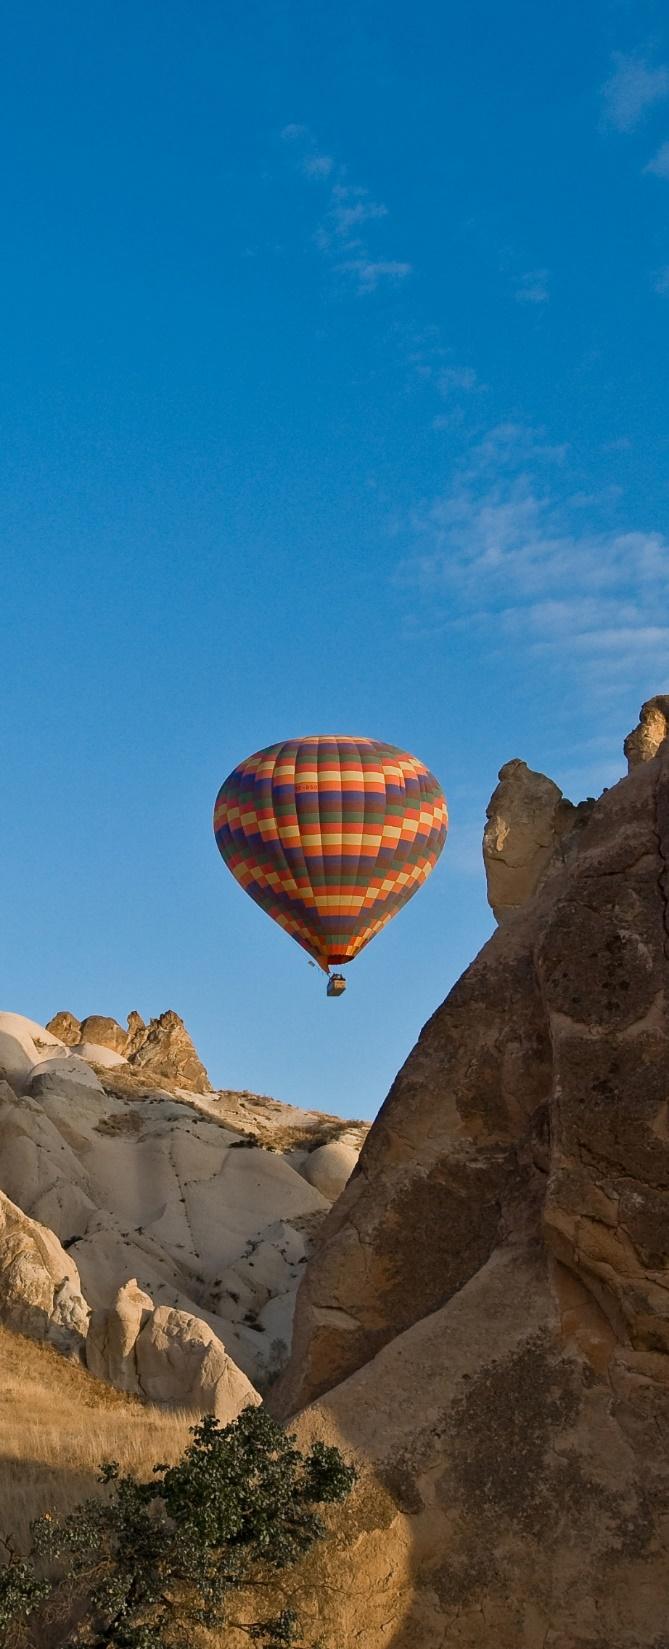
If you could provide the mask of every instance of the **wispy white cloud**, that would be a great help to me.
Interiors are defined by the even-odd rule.
[[[371,199],[367,190],[359,186],[339,185],[333,187],[330,207],[327,216],[332,232],[341,239],[349,240],[353,231],[355,235],[363,224],[384,218],[388,215],[388,209],[384,204]]]
[[[617,130],[626,133],[632,131],[653,106],[669,96],[669,69],[663,65],[654,65],[641,53],[626,54],[615,52],[612,59],[613,64],[612,73],[601,88],[605,123]]]
[[[302,124],[298,123],[288,123],[282,129],[280,134],[281,138],[284,142],[292,143],[300,141],[309,136],[308,128]]]
[[[298,170],[313,183],[328,183],[327,205],[314,232],[314,242],[337,273],[353,281],[358,295],[373,293],[383,283],[397,284],[413,272],[408,260],[382,254],[373,249],[368,240],[370,229],[389,216],[388,206],[374,199],[367,188],[348,180],[345,167],[321,150],[310,127],[291,122],[281,130],[281,138],[292,150]]]
[[[423,606],[432,625],[479,627],[528,652],[579,672],[614,664],[622,679],[642,667],[666,679],[669,674],[669,628],[661,619],[669,604],[669,541],[660,530],[630,530],[598,524],[593,500],[593,521],[584,523],[582,511],[575,517],[567,499],[562,500],[545,471],[564,462],[565,448],[552,449],[541,437],[508,424],[490,432],[448,492],[421,504],[403,525],[409,550],[395,571],[395,583],[411,596],[414,623]]]
[[[549,281],[549,272],[545,269],[537,269],[528,272],[517,278],[516,283],[515,297],[517,302],[540,305],[548,302],[550,298]]]
[[[669,141],[665,141],[659,148],[656,153],[644,168],[644,172],[652,174],[664,180],[669,180]]]
[[[453,391],[462,391],[469,393],[482,390],[485,386],[480,383],[476,371],[470,367],[447,366],[440,370],[436,379],[436,386],[440,394],[446,397],[451,395]]]
[[[323,153],[317,153],[308,156],[303,160],[302,169],[305,175],[312,178],[319,179],[328,177],[333,170],[334,162],[331,156]]]
[[[346,260],[337,266],[341,272],[356,276],[358,288],[361,293],[372,292],[384,281],[399,282],[412,273],[411,263],[394,260],[381,260],[375,261],[362,257]]]

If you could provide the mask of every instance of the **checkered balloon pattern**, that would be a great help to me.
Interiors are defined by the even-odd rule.
[[[221,856],[238,882],[270,916],[294,938],[324,970],[350,962],[426,881],[445,844],[448,820],[446,802],[437,780],[420,761],[394,746],[370,739],[338,736],[296,738],[269,747],[239,763],[221,787],[215,806],[214,829]]]

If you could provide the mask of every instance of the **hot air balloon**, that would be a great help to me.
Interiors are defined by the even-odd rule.
[[[223,783],[215,803],[214,828],[218,848],[229,870],[248,894],[307,951],[309,955],[328,975],[328,996],[342,995],[346,982],[342,974],[329,971],[350,962],[407,902],[429,876],[444,846],[448,820],[446,803],[438,781],[419,760],[392,745],[367,738],[333,735],[298,738],[273,745],[243,760]]]

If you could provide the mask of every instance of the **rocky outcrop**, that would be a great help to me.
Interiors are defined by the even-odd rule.
[[[93,1374],[130,1393],[141,1395],[147,1400],[216,1415],[224,1424],[234,1419],[243,1407],[260,1401],[258,1393],[229,1356],[208,1323],[184,1311],[154,1306],[151,1298],[132,1278],[119,1290],[111,1309],[94,1312],[86,1345],[86,1364]]]
[[[669,695],[655,695],[641,706],[639,725],[626,737],[624,744],[624,752],[628,762],[628,771],[632,771],[635,766],[653,759],[669,735]]]
[[[128,1032],[123,1030],[115,1019],[97,1015],[92,1015],[85,1018],[80,1027],[78,1041],[82,1043],[88,1043],[103,1047],[119,1054],[125,1054],[128,1040]]]
[[[337,1642],[363,1634],[368,1649],[665,1649],[669,1601],[669,1130],[667,1115],[669,1029],[669,743],[595,804],[574,854],[546,869],[539,890],[498,930],[425,1028],[370,1132],[355,1173],[328,1218],[299,1292],[291,1364],[269,1400],[283,1415],[311,1403],[298,1422],[301,1435],[328,1436],[356,1452],[364,1474],[349,1528],[349,1582],[344,1600],[319,1577],[320,1622]]]
[[[60,1011],[47,1023],[46,1030],[59,1040],[66,1045],[73,1046],[81,1040],[81,1030],[80,1023],[73,1014],[68,1011]]]
[[[93,1063],[108,1066],[110,1062],[98,1050],[105,1050],[135,1068],[146,1070],[153,1079],[161,1079],[195,1093],[206,1094],[213,1091],[207,1072],[179,1015],[170,1010],[151,1020],[148,1025],[134,1009],[128,1016],[127,1029],[123,1029],[114,1018],[90,1014],[81,1023],[70,1012],[60,1012],[50,1022],[48,1028],[53,1036],[79,1052],[84,1050]]]
[[[321,1222],[354,1161],[360,1128],[248,1094],[195,1094],[155,1077],[151,1066],[136,1067],[100,1044],[67,1045],[19,1015],[0,1014],[0,1046],[20,1078],[21,1094],[8,1086],[0,1089],[0,1187],[27,1215],[52,1231],[80,1272],[84,1297],[95,1312],[109,1312],[128,1279],[134,1277],[153,1303],[203,1321],[251,1381],[272,1376],[289,1350],[295,1292]],[[328,1195],[309,1182],[305,1170],[323,1148],[326,1162],[340,1135],[345,1161],[328,1180]]]
[[[488,806],[483,839],[483,856],[486,875],[488,901],[499,924],[533,896],[551,866],[565,859],[578,843],[574,833],[586,823],[593,803],[571,804],[552,780],[530,769],[525,762],[515,759],[506,763],[499,771],[499,781]]]
[[[167,1078],[181,1087],[197,1093],[210,1093],[212,1089],[206,1070],[197,1054],[191,1039],[180,1017],[173,1010],[168,1010],[145,1027],[131,1035],[130,1050],[127,1054],[128,1061],[135,1068],[148,1069],[154,1077]]]
[[[17,1331],[34,1339],[49,1341],[65,1352],[78,1353],[87,1333],[89,1312],[81,1292],[77,1266],[51,1231],[29,1217],[0,1191],[0,1319]]]
[[[152,1297],[139,1287],[136,1279],[131,1278],[119,1289],[111,1307],[98,1309],[92,1312],[86,1346],[86,1364],[92,1374],[121,1390],[137,1393],[140,1388],[134,1351],[140,1330],[154,1311]]]
[[[140,1389],[147,1398],[214,1414],[224,1423],[234,1420],[243,1407],[261,1400],[251,1383],[227,1355],[223,1346],[207,1323],[196,1317],[179,1310],[159,1306],[144,1325],[137,1339],[135,1351]]]

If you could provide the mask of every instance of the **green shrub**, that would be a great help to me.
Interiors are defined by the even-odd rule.
[[[43,1516],[32,1525],[32,1548],[26,1561],[13,1554],[0,1574],[0,1642],[8,1649],[42,1649],[46,1642],[68,1649],[192,1649],[192,1626],[218,1627],[232,1624],[228,1610],[234,1593],[266,1592],[273,1576],[292,1567],[327,1532],[318,1507],[345,1499],[357,1475],[336,1449],[317,1442],[305,1454],[262,1407],[248,1407],[227,1427],[209,1415],[192,1429],[193,1440],[176,1466],[157,1465],[149,1482],[121,1473],[114,1462],[101,1467],[102,1494],[88,1499],[65,1517]],[[233,1623],[264,1649],[305,1649],[300,1620],[292,1609],[283,1609],[277,1616]]]

